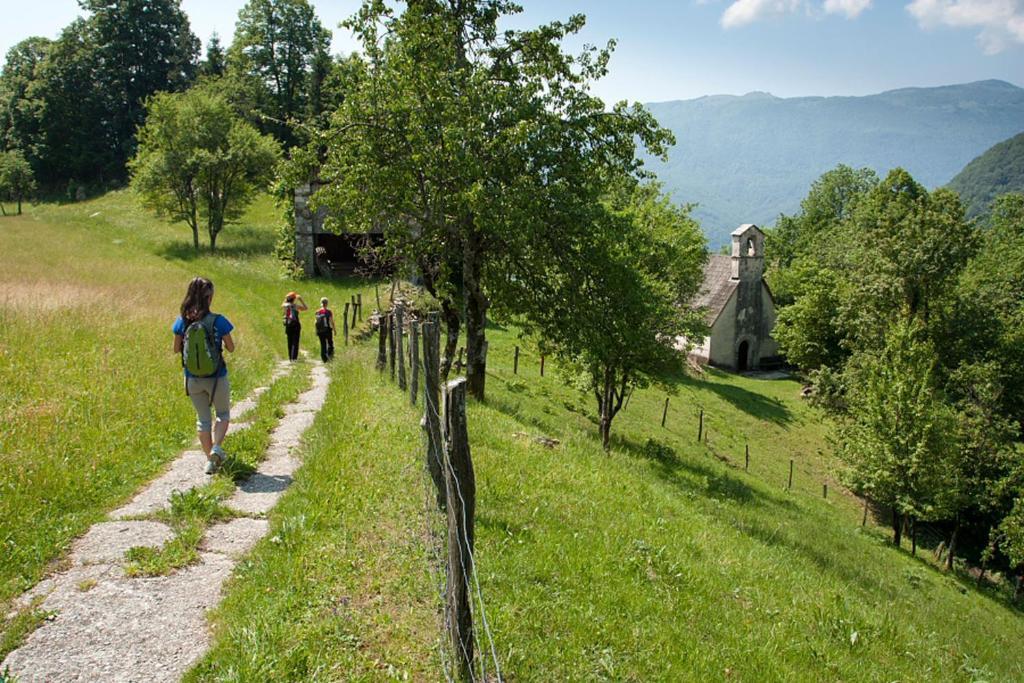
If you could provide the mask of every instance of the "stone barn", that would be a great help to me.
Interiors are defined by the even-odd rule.
[[[295,231],[295,257],[307,276],[340,276],[353,274],[361,264],[359,250],[362,245],[381,246],[384,240],[383,233],[379,230],[369,233],[357,233],[335,234],[324,229],[324,221],[327,215],[326,210],[322,208],[315,212],[309,206],[310,198],[324,183],[315,180],[294,189]]]
[[[773,298],[763,278],[764,264],[764,234],[755,224],[744,224],[731,234],[732,246],[731,255],[712,255],[705,269],[703,285],[692,306],[705,310],[711,333],[689,353],[699,362],[742,372],[778,363],[778,347],[771,335],[776,316]]]

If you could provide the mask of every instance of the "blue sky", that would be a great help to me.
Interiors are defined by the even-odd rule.
[[[660,101],[726,93],[741,94],[759,89],[780,96],[865,94],[906,86],[929,86],[996,78],[1024,86],[1024,0],[630,0],[590,0],[585,2],[562,0],[520,0],[527,10],[510,24],[524,27],[583,11],[589,23],[572,47],[618,39],[609,77],[597,85],[596,92],[607,100]],[[0,0],[0,55],[27,35],[54,36],[80,12],[75,0],[33,0],[30,13],[18,9],[26,6],[13,0]],[[182,0],[197,35],[205,42],[215,30],[229,43],[242,0]],[[323,23],[334,31],[333,50],[346,53],[356,47],[350,36],[335,26],[358,6],[358,0],[312,0]]]

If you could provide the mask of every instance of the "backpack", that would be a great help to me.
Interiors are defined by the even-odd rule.
[[[201,320],[192,322],[187,325],[183,335],[182,358],[183,367],[194,377],[212,377],[220,370],[223,362],[222,354],[215,338],[215,323],[218,315],[210,313]]]
[[[296,307],[292,304],[285,306],[284,315],[284,324],[286,328],[299,325],[298,313]]]
[[[326,334],[332,330],[331,325],[331,320],[332,314],[327,308],[322,308],[316,312],[315,323],[315,329],[318,334]]]

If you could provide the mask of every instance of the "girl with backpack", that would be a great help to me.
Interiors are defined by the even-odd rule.
[[[197,412],[197,428],[200,444],[207,458],[206,474],[214,474],[227,458],[222,446],[230,422],[230,385],[222,350],[233,352],[235,347],[231,333],[234,327],[224,316],[210,312],[210,308],[214,292],[213,282],[205,278],[197,277],[190,282],[177,319],[172,326],[174,337],[173,352],[181,355],[185,379],[185,389]],[[211,405],[216,412],[216,425],[212,420]]]
[[[328,299],[325,297],[320,300],[321,304],[321,308],[315,312],[315,329],[320,342],[321,354],[322,361],[326,363],[333,358],[334,352],[333,334],[337,332],[332,311],[328,307]]]
[[[288,293],[282,306],[283,310],[284,325],[287,339],[289,360],[294,362],[298,358],[301,324],[299,318],[299,312],[308,310],[307,306],[299,295],[294,291]]]

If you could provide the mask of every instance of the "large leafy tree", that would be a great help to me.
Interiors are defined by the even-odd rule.
[[[123,165],[134,152],[136,128],[144,122],[146,97],[158,92],[184,90],[195,78],[200,43],[191,30],[187,17],[180,7],[180,0],[79,0],[80,7],[91,13],[89,22],[99,63],[96,80],[92,85],[107,96],[115,159]]]
[[[890,509],[895,543],[899,546],[904,518],[927,519],[933,517],[946,471],[953,431],[952,415],[936,385],[934,349],[924,336],[920,323],[905,320],[895,324],[888,332],[880,354],[863,352],[851,360],[847,413],[838,430],[838,453],[848,467],[847,475],[853,490]]]
[[[116,153],[118,143],[111,113],[113,109],[109,93],[95,85],[102,79],[103,62],[95,43],[95,33],[90,22],[79,18],[64,29],[59,38],[50,45],[45,58],[37,67],[35,80],[26,89],[24,106],[36,116],[36,130],[28,147],[28,157],[33,164],[40,182],[51,186],[73,179],[80,181],[102,181],[123,175],[123,159],[119,159]]]
[[[775,277],[800,257],[808,255],[821,256],[821,252],[830,250],[829,241],[835,239],[837,230],[852,217],[856,206],[865,195],[879,183],[874,171],[868,168],[857,169],[841,164],[814,181],[807,196],[802,200],[800,212],[792,216],[781,215],[774,228],[768,230],[766,245],[766,259],[770,267],[769,275],[774,296],[785,304],[791,299],[783,280],[779,280]]]
[[[140,195],[144,204],[176,221],[184,221],[192,230],[194,247],[198,251],[200,224],[205,225],[212,251],[226,222],[237,219],[258,190],[266,189],[273,176],[279,153],[278,144],[271,137],[263,135],[233,112],[228,102],[209,85],[178,94],[161,93],[150,100],[146,125],[140,130],[138,155],[131,162],[132,186]]]
[[[491,306],[518,297],[526,283],[535,283],[530,303],[538,308],[548,304],[540,277],[549,252],[536,246],[573,226],[587,226],[603,189],[597,179],[637,173],[639,145],[661,154],[670,137],[643,108],[620,103],[609,109],[588,91],[591,83],[606,73],[610,50],[590,50],[575,58],[563,53],[561,41],[584,26],[582,15],[531,30],[499,31],[498,24],[521,9],[507,0],[428,0],[409,4],[398,14],[382,1],[368,0],[349,24],[361,41],[368,71],[334,117],[323,175],[328,182],[319,199],[336,210],[353,232],[384,225],[391,247],[443,303],[450,336],[458,333],[458,310],[465,309],[468,391],[479,399],[484,396],[486,360],[486,323]]]
[[[305,118],[310,86],[316,83],[317,65],[327,54],[331,37],[330,31],[324,28],[311,5],[305,0],[250,0],[240,11],[229,55],[230,69],[251,79],[259,86],[259,105],[264,116],[260,126],[290,147],[297,139],[289,122]]]
[[[0,77],[0,150],[11,149],[20,149],[31,158],[33,145],[39,134],[39,117],[33,102],[28,95],[29,89],[38,77],[38,70],[46,57],[52,41],[41,37],[31,37],[20,42],[8,51]]]
[[[951,374],[948,393],[952,396],[955,412],[954,437],[939,497],[939,507],[943,516],[952,519],[952,527],[947,548],[947,569],[953,569],[959,531],[971,514],[985,521],[987,527],[998,522],[998,516],[1006,511],[1006,500],[1016,468],[1014,442],[1019,436],[1017,425],[1003,414],[1001,407],[1003,388],[997,363],[965,363]]]

